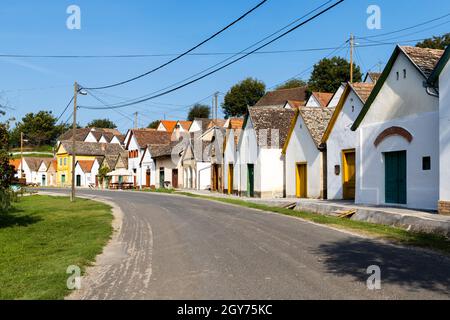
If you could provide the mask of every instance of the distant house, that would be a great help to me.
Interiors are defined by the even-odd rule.
[[[38,169],[38,175],[37,179],[40,186],[49,186],[50,180],[49,182],[50,179],[48,175],[48,170],[51,164],[53,159],[49,158],[47,159],[42,159]]]
[[[324,108],[328,106],[329,103],[333,97],[333,93],[313,92],[312,93],[306,104],[306,107],[320,107]]]
[[[41,185],[42,181],[42,174],[40,177],[39,173],[39,169],[43,160],[47,161],[50,159],[48,158],[26,157],[24,157],[23,160],[19,166],[19,173],[21,169],[27,184],[37,184]],[[22,166],[23,163],[23,168]]]
[[[225,134],[225,130],[223,127],[226,121],[222,120],[220,121],[212,121],[209,126],[208,130],[201,136],[201,140],[209,144],[208,149],[211,168],[211,178],[210,187],[211,191],[216,191],[223,192],[224,188],[223,165],[224,139]]]
[[[159,145],[149,146],[150,151],[155,162],[155,175],[156,173],[155,182],[155,186],[158,188],[163,188],[169,186],[173,188],[183,188],[183,169],[181,160],[183,151],[185,150],[185,145],[189,141],[187,140],[174,141],[167,145]]]
[[[96,179],[98,172],[98,163],[95,159],[93,160],[77,160],[75,169],[76,181],[76,187],[80,187],[84,188],[92,186],[92,187],[96,185]]]
[[[100,157],[108,157],[112,156],[116,157],[124,150],[120,145],[116,144],[93,143],[85,142],[76,142],[75,149],[75,161],[93,161]],[[57,169],[57,185],[62,187],[71,185],[72,179],[72,162],[73,146],[72,141],[62,141],[56,150]],[[80,185],[81,173],[79,178],[77,175],[75,181],[77,185]]]
[[[140,187],[145,187],[148,180],[148,175],[155,177],[155,171],[154,163],[148,149],[148,145],[164,145],[170,143],[172,134],[166,131],[159,131],[143,129],[134,129],[130,131],[130,135],[127,142],[126,148],[128,152],[128,168],[134,175],[134,185]],[[154,185],[154,180],[150,182]]]
[[[182,162],[184,182],[184,187],[188,189],[206,190],[211,188],[211,165],[209,151],[210,143],[201,140],[201,131],[197,131],[196,133],[191,133],[188,141],[182,154]]]
[[[284,107],[287,101],[297,101],[304,105],[307,100],[307,87],[298,87],[296,88],[287,89],[283,89],[267,92],[255,105],[255,107]]]
[[[177,121],[161,120],[157,128],[157,131],[160,131],[172,133],[175,129],[177,124]]]
[[[51,186],[53,187],[57,186],[57,160],[55,159],[51,159],[51,161],[47,169],[47,186]]]
[[[327,172],[325,146],[321,144],[322,137],[335,109],[319,107],[302,107],[296,110],[288,127],[289,132],[283,146],[283,154],[285,158],[285,168],[284,172],[285,176],[286,192],[286,197],[309,198],[326,198],[326,178]]]
[[[327,199],[355,199],[355,190],[357,169],[356,166],[356,155],[357,133],[350,129],[362,109],[374,86],[374,83],[347,83],[345,89],[322,138],[321,144],[326,145],[327,155]]]
[[[450,132],[450,62],[450,47],[447,48],[429,78],[428,82],[430,87],[434,88],[434,92],[439,95],[439,152],[440,156],[439,165],[439,203],[438,205],[439,213],[443,214],[450,215]],[[433,92],[430,88],[429,92]]]
[[[382,73],[370,72],[368,72],[364,80],[365,83],[370,83],[374,84],[378,81],[381,76]]]
[[[237,173],[238,190],[239,194],[251,197],[271,198],[284,196],[284,159],[281,151],[286,140],[291,122],[294,117],[295,113],[292,109],[283,108],[286,102],[286,100],[275,107],[259,105],[258,107],[250,107],[245,118],[239,141],[237,152],[237,165],[232,169]]]
[[[443,54],[442,50],[397,46],[359,115],[352,126],[352,130],[357,130],[358,143],[356,150],[356,165],[357,169],[356,188],[356,202],[379,205],[394,205],[422,209],[437,209],[439,194],[439,99],[425,88],[424,83],[430,75]]]
[[[238,175],[237,170],[234,169],[237,167],[237,148],[239,139],[241,132],[243,126],[244,120],[240,118],[230,118],[226,125],[225,139],[224,160],[223,159],[224,167],[224,192],[230,194],[238,194]]]

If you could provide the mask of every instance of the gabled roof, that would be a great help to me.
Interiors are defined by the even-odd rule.
[[[124,149],[120,145],[116,144],[98,143],[83,142],[77,141],[75,147],[76,155],[95,156],[103,156],[111,154],[115,154],[116,155],[120,153]],[[69,155],[73,153],[73,146],[72,141],[61,141],[61,144]]]
[[[160,131],[144,129],[134,129],[131,134],[135,137],[136,141],[140,148],[144,148],[148,145],[168,144],[171,140],[171,132]],[[130,138],[127,146],[128,149],[131,138]]]
[[[160,123],[161,124],[166,128],[167,132],[168,132],[172,133],[174,130],[177,123],[177,121],[165,120],[161,120]]]
[[[295,115],[292,120],[289,129],[288,137],[283,147],[283,154],[285,154],[297,122],[299,116],[302,118],[317,148],[319,148],[321,144],[322,137],[327,127],[332,115],[334,111],[334,108],[303,107],[295,111]]]
[[[264,95],[255,105],[256,107],[265,106],[284,106],[286,102],[290,100],[297,101],[306,101],[307,94],[306,91],[307,87],[299,87],[295,88],[287,89],[282,89],[269,92]]]
[[[314,92],[312,94],[316,99],[319,103],[321,107],[326,107],[329,103],[331,100],[333,96],[333,93]]]
[[[368,72],[365,77],[364,82],[366,82],[369,77],[370,77],[370,78],[374,83],[378,81],[382,73],[372,72]]]
[[[305,105],[305,101],[300,101],[288,100],[285,104],[285,108],[288,103],[293,109],[295,109],[299,108]]]
[[[80,167],[83,172],[86,173],[90,173],[94,164],[94,160],[78,160],[77,163]]]
[[[207,127],[207,129],[214,127],[224,127],[226,120],[224,119],[211,119],[208,124]]]
[[[375,83],[369,83],[365,82],[361,83],[352,83],[348,82],[331,118],[329,122],[325,132],[321,140],[321,143],[325,143],[328,139],[330,135],[340,113],[341,112],[350,92],[353,91],[363,104],[366,102],[369,96],[375,85]]]
[[[417,70],[422,74],[424,78],[428,80],[428,78],[439,61],[444,52],[443,50],[423,48],[396,46],[393,53],[379,79],[376,83],[363,108],[351,128],[354,132],[358,128],[374,101],[383,86],[391,71],[395,62],[400,54],[404,54]]]
[[[75,137],[76,141],[84,141],[89,133],[92,132],[97,141],[101,138],[101,133],[106,133],[116,135],[121,135],[120,131],[116,129],[96,128],[77,128],[76,131]],[[69,128],[69,130],[62,134],[57,140],[59,141],[68,140],[72,139],[72,134],[73,130]]]
[[[450,58],[450,46],[447,46],[447,47],[444,53],[433,71],[430,76],[428,80],[428,83],[436,87],[438,86],[438,79],[443,69],[444,69]]]
[[[38,171],[41,164],[44,160],[46,161],[50,159],[48,158],[30,157],[24,157],[23,160],[28,166],[31,171]]]
[[[251,119],[256,135],[258,145],[263,148],[276,147],[282,148],[286,141],[289,130],[289,126],[295,114],[294,110],[281,107],[249,107],[249,116]],[[260,145],[260,133],[267,132],[267,143],[264,145]],[[272,141],[272,130],[278,130],[278,141]]]
[[[191,125],[192,125],[192,121],[180,121],[182,120],[178,121],[179,125],[186,131],[188,131]]]
[[[427,79],[431,74],[444,52],[444,50],[425,48],[406,46],[400,47],[403,51],[408,57],[419,69],[423,74]]]

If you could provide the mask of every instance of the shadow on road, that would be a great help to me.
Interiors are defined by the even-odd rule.
[[[351,239],[321,245],[314,253],[321,257],[324,264],[328,271],[337,275],[347,276],[351,276],[359,281],[366,282],[370,275],[366,272],[368,267],[375,264],[381,268],[381,282],[382,286],[386,284],[403,286],[412,291],[419,290],[429,290],[436,291],[450,295],[450,259],[444,256],[411,249],[407,249],[362,239]]]

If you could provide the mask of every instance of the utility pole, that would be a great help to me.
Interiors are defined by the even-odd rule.
[[[134,114],[135,118],[134,119],[134,128],[137,129],[138,129],[138,114],[137,110]]]
[[[354,39],[353,34],[351,34],[350,39],[350,83],[353,83],[353,57],[354,43]]]
[[[217,92],[214,94],[215,108],[215,121],[217,121],[218,115],[218,98],[219,92]]]
[[[76,132],[77,126],[76,122],[77,104],[77,97],[79,89],[77,82],[75,82],[74,85],[74,96],[73,103],[74,101],[73,118],[72,139],[72,176],[71,197],[71,202],[75,202],[75,172],[76,150]]]

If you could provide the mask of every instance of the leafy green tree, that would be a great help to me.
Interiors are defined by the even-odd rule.
[[[264,83],[256,79],[251,78],[247,78],[232,87],[227,93],[223,102],[222,107],[224,113],[226,118],[233,117],[238,117],[244,115],[247,111],[247,107],[255,105],[265,94],[266,87]]]
[[[316,64],[314,66],[308,85],[308,89],[312,92],[314,91],[334,93],[340,86],[342,82],[348,82],[350,79],[350,63],[346,60],[340,57],[334,57],[330,59],[325,58],[321,60]],[[362,82],[362,74],[359,66],[354,65],[353,78],[353,82]]]
[[[276,90],[287,89],[302,87],[307,86],[307,83],[304,81],[300,79],[291,79],[280,85],[276,87]]]
[[[426,48],[439,49],[445,50],[450,44],[450,33],[447,33],[441,36],[434,36],[431,38],[426,39],[416,44],[416,47]]]
[[[196,118],[209,118],[210,116],[210,107],[207,105],[199,104],[195,104],[190,110],[188,114],[187,120],[189,121],[193,121]]]
[[[58,136],[64,132],[67,126],[63,125],[56,125],[56,119],[50,111],[40,111],[37,113],[29,113],[24,116],[21,121],[17,123],[15,128],[10,133],[10,139],[11,137],[10,145],[15,146],[20,145],[20,132],[23,132],[26,137],[29,145],[38,146],[49,144],[53,144]]]
[[[158,120],[156,120],[152,122],[147,126],[147,128],[152,129],[157,129],[158,125],[159,127],[160,121]]]
[[[7,126],[0,122],[0,213],[7,211],[9,209],[11,201],[11,192],[9,188],[13,181],[14,175],[14,168],[9,164],[10,156],[8,151],[9,147],[8,134]]]
[[[117,125],[115,123],[108,119],[96,119],[88,123],[86,127],[89,128],[97,128],[112,129],[116,129],[117,127]]]

